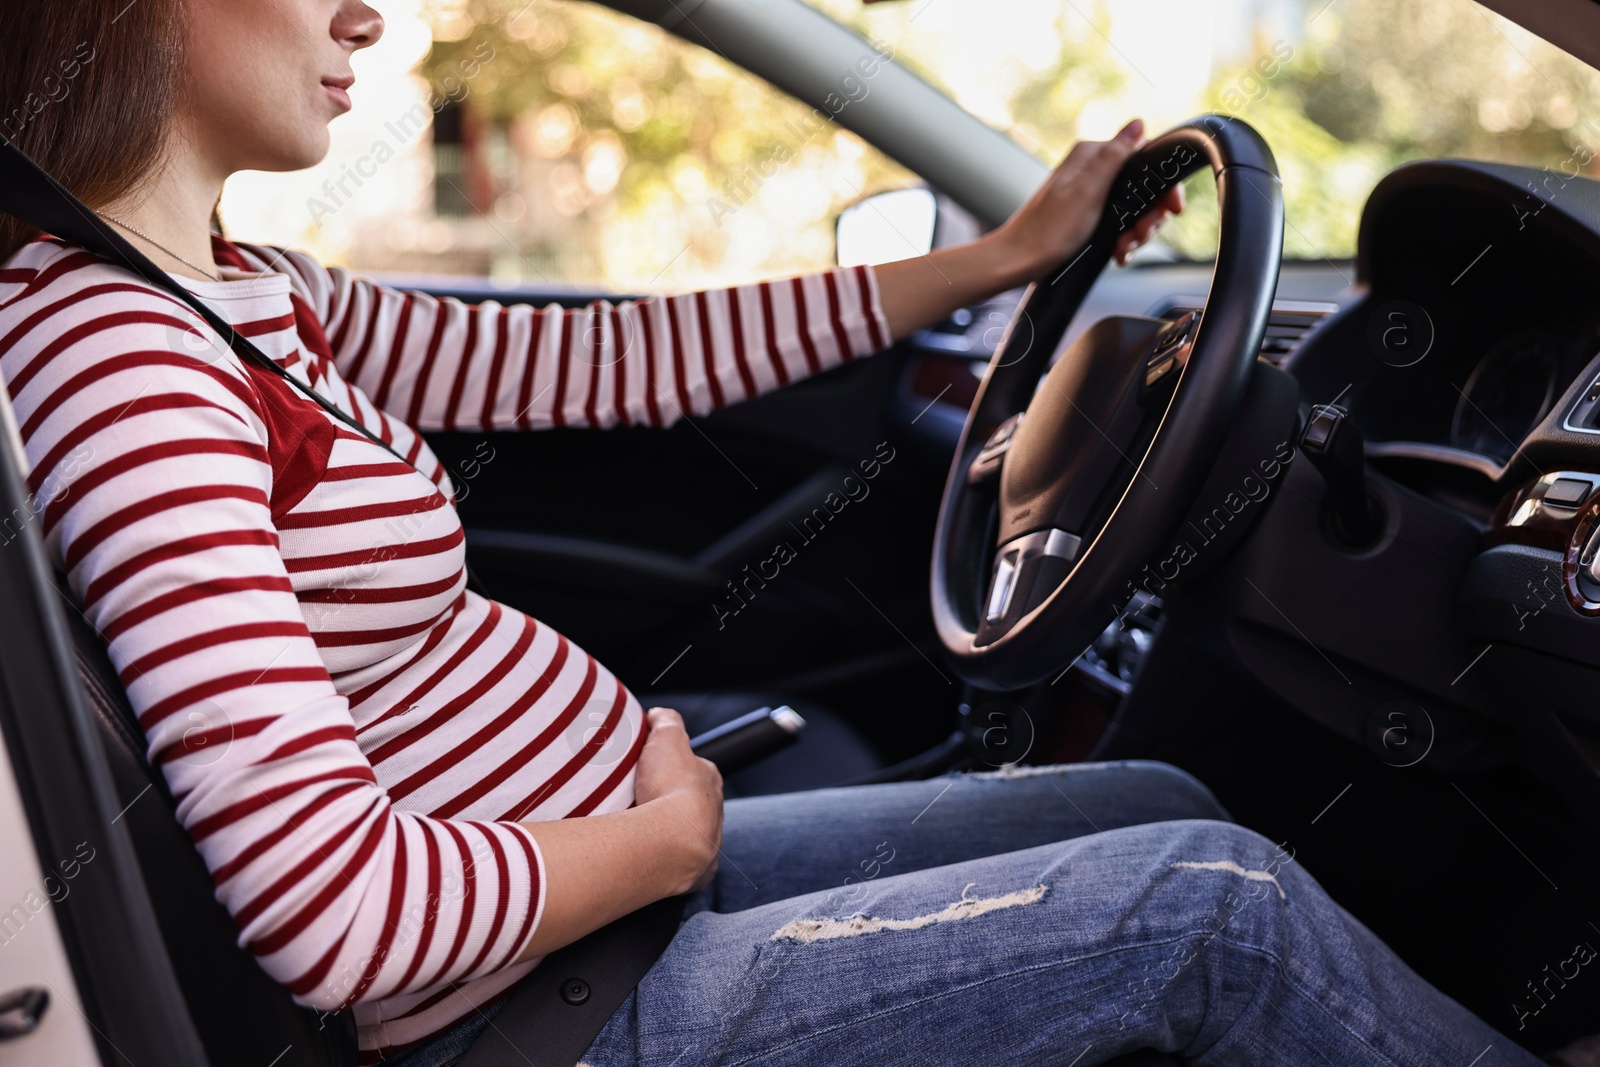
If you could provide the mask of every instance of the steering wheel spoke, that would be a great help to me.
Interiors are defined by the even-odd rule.
[[[1049,592],[1070,569],[1080,553],[1082,540],[1077,534],[1053,528],[1033,532],[1014,539],[996,549],[984,614],[985,627],[995,628],[1007,619],[1030,611]]]

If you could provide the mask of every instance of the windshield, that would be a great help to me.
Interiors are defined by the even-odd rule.
[[[1261,130],[1278,158],[1286,199],[1285,255],[1294,258],[1344,258],[1354,254],[1360,204],[1383,174],[1409,158],[1456,156],[1593,172],[1600,145],[1600,73],[1471,0],[1010,0],[904,0],[863,6],[858,0],[811,0],[815,5],[874,38],[894,44],[897,60],[948,92],[964,107],[1046,158],[1055,159],[1078,137],[1107,138],[1127,116],[1142,115],[1153,132],[1206,110],[1238,116]],[[1189,184],[1195,210],[1163,232],[1180,253],[1209,258],[1214,244],[1215,200],[1208,180]]]

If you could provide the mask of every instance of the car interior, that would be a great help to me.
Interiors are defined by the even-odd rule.
[[[1423,159],[1396,167],[1364,200],[1354,261],[1282,259],[1284,213],[1270,144],[1242,118],[1204,116],[1157,136],[1124,171],[1087,260],[913,334],[879,355],[672,428],[430,433],[428,442],[457,477],[472,569],[493,596],[570,635],[641,696],[710,724],[761,706],[791,705],[810,723],[802,743],[728,783],[730,795],[1082,760],[1163,759],[1200,777],[1238,821],[1281,845],[1422,976],[1525,1047],[1541,1053],[1600,1028],[1595,990],[1548,982],[1549,969],[1600,929],[1600,361],[1600,182],[1557,171],[1461,159]],[[102,1062],[352,1064],[349,1017],[299,1009],[245,952],[170,804],[125,804],[161,784],[107,657],[28,528],[0,558],[0,723],[39,856],[105,841],[96,875],[54,910]],[[927,217],[929,248],[961,241],[992,226],[1029,172],[957,160],[928,166],[937,149],[898,147],[881,114],[848,113],[863,134],[923,177],[907,204]],[[1110,238],[1154,182],[1216,185],[1220,212],[1215,260],[1153,260],[1105,271]],[[720,51],[803,99],[818,92],[809,73],[758,59],[781,26],[722,41]],[[615,292],[431,283],[436,295],[577,306]],[[666,3],[608,4],[704,44],[717,33],[718,0],[676,25]],[[25,506],[9,406],[1,403],[0,512]],[[1521,15],[1536,32],[1600,35],[1550,2]],[[840,252],[862,239],[858,211],[840,219]]]

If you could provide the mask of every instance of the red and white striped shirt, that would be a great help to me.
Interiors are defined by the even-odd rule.
[[[704,413],[884,347],[890,339],[870,268],[853,268],[740,288],[577,308],[478,305],[390,289],[295,253],[214,240],[224,282],[184,282],[279,364],[388,441],[414,468],[340,423],[269,372],[241,362],[187,305],[91,253],[41,237],[0,268],[0,364],[25,442],[37,520],[52,554],[106,645],[188,829],[249,951],[303,1004],[328,1010],[355,1004],[364,1058],[429,1037],[517,981],[532,965],[507,966],[528,944],[544,904],[542,862],[534,837],[517,823],[615,811],[630,806],[643,717],[638,702],[606,669],[550,627],[465,589],[463,534],[447,473],[416,430],[670,424],[685,412]]]

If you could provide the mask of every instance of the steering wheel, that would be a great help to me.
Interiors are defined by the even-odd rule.
[[[931,591],[936,629],[955,671],[970,684],[998,690],[1022,689],[1061,670],[1112,621],[1136,574],[1172,537],[1190,510],[1238,415],[1262,341],[1279,275],[1283,226],[1281,186],[1272,153],[1257,131],[1236,118],[1205,114],[1152,139],[1123,166],[1093,237],[1077,256],[1027,290],[990,363],[966,422],[945,487],[934,540]],[[1090,326],[1052,366],[1050,361],[1090,288],[1111,257],[1116,238],[1177,183],[1208,163],[1214,175],[1219,203],[1219,241],[1206,308],[1175,321],[1133,316],[1110,316]]]

